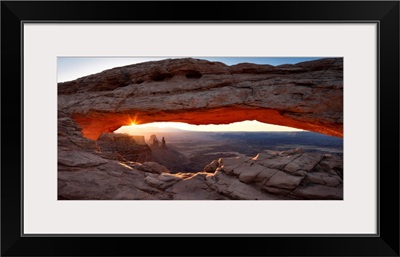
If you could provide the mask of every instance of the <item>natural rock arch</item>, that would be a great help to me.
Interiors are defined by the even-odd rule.
[[[58,83],[58,109],[72,117],[80,126],[85,137],[96,139],[104,132],[111,132],[125,125],[129,125],[133,122],[142,123],[165,121],[183,122],[193,124],[225,124],[246,120],[256,120],[267,123],[288,126],[340,137],[343,137],[343,58],[332,58],[306,62],[290,65],[271,66],[246,63],[230,66],[217,62],[188,58],[183,59],[173,59],[137,64],[115,68],[68,82]]]

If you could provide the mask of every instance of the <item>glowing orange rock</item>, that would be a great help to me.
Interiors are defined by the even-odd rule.
[[[166,121],[194,124],[226,124],[246,120],[257,120],[261,122],[298,128],[339,137],[343,137],[343,58],[332,58],[275,67],[268,65],[242,64],[227,66],[221,63],[189,58],[185,59],[173,59],[132,65],[116,68],[68,82],[58,84],[58,106],[59,110],[70,115],[80,126],[85,137],[96,140],[103,132],[112,132],[122,126],[131,124],[135,120],[138,124]]]

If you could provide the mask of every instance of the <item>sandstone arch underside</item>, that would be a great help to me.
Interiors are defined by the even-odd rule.
[[[70,115],[79,125],[85,138],[96,139],[104,132],[111,132],[125,125],[129,125],[134,121],[141,123],[165,121],[183,122],[191,124],[225,124],[246,120],[257,120],[261,122],[298,128],[339,137],[343,137],[343,58],[329,58],[289,65],[272,66],[246,63],[230,66],[217,62],[188,58],[172,59],[131,65],[108,70],[72,81],[58,84],[58,110]]]

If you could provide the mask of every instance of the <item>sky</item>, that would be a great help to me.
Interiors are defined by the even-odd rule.
[[[248,121],[237,122],[229,124],[213,125],[195,125],[177,122],[158,122],[147,124],[142,124],[138,125],[134,124],[130,126],[124,126],[115,131],[117,133],[126,133],[135,135],[146,130],[156,132],[161,131],[166,128],[174,128],[187,131],[217,132],[248,132],[271,131],[302,131],[302,130],[289,127],[275,125],[263,123],[254,120]]]
[[[174,58],[176,57],[139,57],[141,58],[133,57],[58,57],[57,62],[57,82],[62,82],[74,80],[78,78],[100,72],[107,69],[138,63],[150,61],[155,61],[165,59]],[[258,64],[267,64],[276,66],[283,64],[293,64],[306,61],[319,59],[323,57],[191,57],[194,58],[205,59],[211,61],[218,61],[230,65],[246,62]],[[184,58],[183,56],[178,58]]]
[[[162,60],[162,59],[177,58],[175,57],[89,57],[57,57],[57,81],[60,82],[70,81],[85,76],[100,72],[104,70],[122,66],[144,62]],[[192,125],[183,123],[169,122],[153,123],[149,126],[160,128],[174,128],[192,131],[302,131],[294,128],[266,124],[256,121],[244,121],[225,125]],[[211,61],[215,61],[222,62],[228,65],[232,65],[245,62],[259,64],[267,64],[276,66],[283,64],[295,64],[301,62],[319,59],[323,57],[193,57],[191,58],[205,59]],[[124,133],[134,133],[136,124],[132,126],[120,128],[117,132]],[[144,128],[147,128],[145,123]]]

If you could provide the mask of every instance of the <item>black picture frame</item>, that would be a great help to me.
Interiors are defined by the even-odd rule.
[[[55,1],[30,2],[18,1],[1,1],[1,8],[1,143],[1,255],[6,256],[182,256],[372,256],[399,256],[399,1],[292,1],[220,2],[181,2],[87,1],[83,2]],[[27,237],[23,235],[21,228],[22,224],[21,177],[23,138],[21,90],[23,57],[21,53],[22,35],[22,24],[29,22],[107,22],[110,21],[153,22],[309,22],[377,23],[379,28],[378,47],[378,142],[378,234],[373,236],[355,235],[202,235],[148,235],[119,237],[114,235],[44,236]],[[227,240],[220,244],[221,237]],[[189,246],[189,252],[183,246]]]

